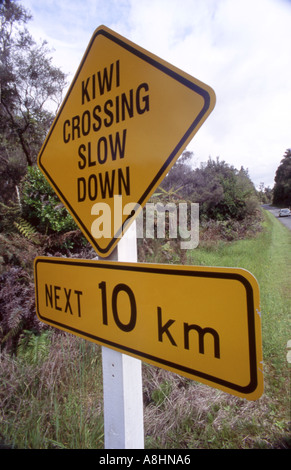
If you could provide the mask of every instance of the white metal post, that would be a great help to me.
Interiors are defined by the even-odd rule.
[[[142,388],[142,376],[141,361],[137,359],[106,347],[102,347],[103,386],[104,408],[104,445],[106,449],[144,449],[143,403]],[[119,242],[111,256],[105,259],[127,262],[137,262],[136,225],[134,221],[131,226]]]

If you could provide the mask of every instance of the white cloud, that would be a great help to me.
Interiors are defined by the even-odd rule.
[[[286,149],[291,147],[290,123],[291,93],[290,79],[291,75],[291,0],[69,0],[22,0],[22,4],[32,10],[34,21],[28,25],[35,38],[45,38],[56,50],[54,57],[55,64],[74,75],[93,32],[100,24],[104,24],[214,88],[217,98],[216,108],[189,145],[188,149],[194,151],[196,161],[204,161],[210,156],[217,156],[239,169],[241,165],[249,169],[250,176],[257,186],[262,181],[272,186],[276,169]]]

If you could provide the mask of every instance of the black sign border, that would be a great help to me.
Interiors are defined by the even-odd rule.
[[[200,378],[245,395],[253,393],[258,388],[257,361],[255,318],[254,297],[253,288],[250,282],[241,274],[234,272],[217,271],[217,272],[199,270],[196,266],[189,270],[168,267],[165,265],[159,265],[153,266],[138,264],[136,266],[119,263],[91,261],[82,261],[60,258],[61,259],[49,258],[36,258],[35,263],[36,308],[37,314],[40,319],[46,323],[73,333],[79,336],[85,337],[100,344],[135,356],[141,359],[152,361],[156,364],[162,364],[167,367],[183,372],[193,376],[193,380]],[[37,265],[40,263],[62,264],[75,266],[90,267],[96,269],[104,269],[124,271],[141,272],[156,274],[171,275],[179,275],[184,276],[232,280],[236,280],[242,283],[246,290],[247,304],[248,333],[249,347],[249,359],[250,381],[247,386],[242,386],[178,364],[154,356],[146,353],[135,350],[124,345],[120,345],[111,341],[90,334],[49,319],[42,315],[39,310]]]
[[[144,192],[137,203],[135,211],[146,202],[147,197],[149,193],[166,170],[169,169],[172,162],[185,142],[201,121],[207,112],[210,106],[210,96],[207,90],[205,90],[176,72],[167,67],[150,56],[128,43],[110,33],[107,29],[100,27],[94,33],[67,94],[53,123],[45,142],[40,152],[38,160],[40,168],[44,173],[65,204],[68,209],[72,214],[86,236],[90,242],[100,255],[104,256],[108,255],[116,241],[121,236],[125,226],[129,223],[132,216],[130,214],[114,236],[109,242],[106,248],[101,248],[96,240],[84,224],[61,190],[43,165],[41,159],[47,145],[57,123],[62,113],[62,111],[72,91],[95,40],[100,34],[133,54],[182,84],[201,96],[204,100],[204,105],[202,109],[182,138],[175,147],[170,154],[151,183]]]

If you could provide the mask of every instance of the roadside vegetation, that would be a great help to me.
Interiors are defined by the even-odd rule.
[[[255,275],[260,285],[262,321],[265,389],[262,397],[256,401],[247,401],[187,379],[167,371],[143,363],[144,428],[146,448],[207,449],[285,449],[290,448],[290,366],[286,359],[286,345],[290,335],[290,310],[291,304],[289,284],[290,276],[290,232],[269,213],[264,212],[263,230],[255,237],[231,242],[220,239],[210,244],[208,239],[189,254],[188,264],[244,267]],[[97,345],[51,328],[36,327],[36,319],[31,327],[27,324],[18,336],[17,342],[2,336],[2,350],[0,356],[0,374],[1,378],[0,397],[0,435],[2,443],[18,448],[103,448],[103,410],[101,348]],[[20,298],[29,297],[33,311],[33,293],[32,278],[23,277],[23,268],[19,270],[13,283],[5,283],[1,290],[2,295],[1,309],[3,313],[3,293],[14,286],[31,287],[31,293],[15,291]]]
[[[38,321],[35,311],[33,261],[36,256],[60,256],[91,259],[96,255],[37,167],[36,157],[54,116],[46,107],[46,103],[60,105],[66,77],[52,65],[47,44],[35,44],[26,27],[30,17],[18,1],[6,0],[0,4],[1,101],[0,112],[0,373],[0,447],[41,449],[64,448],[103,448],[103,404],[101,348],[97,345],[49,327]],[[218,158],[209,160],[196,169],[192,165],[192,153],[185,152],[173,167],[150,201],[157,203],[199,203],[200,245],[194,250],[181,250],[180,239],[139,239],[138,244],[138,258],[140,262],[173,263],[212,266],[234,266],[248,269],[260,284],[265,388],[263,396],[255,402],[246,401],[158,368],[143,363],[144,430],[146,448],[203,449],[290,448],[290,366],[286,359],[286,343],[291,338],[290,323],[291,234],[273,215],[261,209],[260,204],[272,202],[273,190],[262,185],[256,190],[245,168],[236,169]],[[275,193],[278,205],[288,203],[290,151],[286,151],[277,176],[278,189]]]

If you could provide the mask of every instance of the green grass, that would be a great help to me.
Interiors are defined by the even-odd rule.
[[[229,243],[221,242],[211,247],[205,248],[201,247],[192,251],[189,257],[189,263],[193,264],[209,266],[238,267],[246,269],[254,275],[259,284],[260,290],[264,359],[270,361],[276,367],[286,367],[286,343],[291,337],[290,323],[291,303],[291,232],[269,213],[265,211],[264,231],[258,234],[256,238]]]
[[[0,374],[1,378],[0,397],[0,444],[4,442],[14,448],[44,449],[67,448],[71,449],[94,448],[103,448],[103,404],[102,387],[101,352],[99,346],[71,335],[52,332],[47,348],[47,353],[37,364],[31,360],[34,356],[21,348],[16,359],[2,353],[0,357]]]
[[[265,389],[262,397],[256,401],[247,401],[150,365],[143,364],[144,425],[146,448],[177,449],[208,449],[287,448],[291,447],[290,432],[290,367],[286,360],[286,343],[291,337],[290,324],[291,234],[282,224],[266,211],[263,231],[254,238],[229,243],[221,242],[200,246],[188,254],[188,263],[209,266],[241,267],[251,272],[257,279],[260,287],[261,303]],[[0,448],[1,441],[12,447],[38,449],[66,448],[71,449],[103,449],[103,404],[101,350],[99,346],[74,336],[54,331],[35,340],[29,332],[22,340],[16,358],[2,352],[0,356]]]

